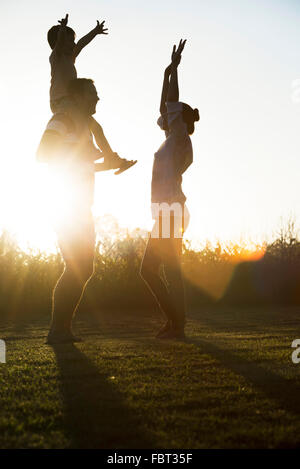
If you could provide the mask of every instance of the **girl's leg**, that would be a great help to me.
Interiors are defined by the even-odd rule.
[[[184,331],[186,311],[185,291],[181,265],[182,261],[182,243],[183,235],[189,223],[190,218],[188,209],[184,205],[181,217],[171,215],[170,219],[171,233],[170,239],[163,240],[165,244],[162,258],[169,291],[173,302],[175,315],[174,326],[175,335],[181,336],[184,335]]]
[[[173,307],[173,313],[174,317],[173,322],[173,328],[178,334],[183,334],[184,330],[186,312],[185,301],[185,292],[183,279],[181,266],[182,248],[182,238],[178,239],[165,239],[165,244],[163,261],[164,269],[168,285],[168,288]]]
[[[173,305],[171,299],[167,286],[159,274],[159,270],[161,265],[161,243],[162,239],[155,239],[150,237],[147,244],[144,256],[142,261],[140,273],[141,276],[148,286],[148,287],[155,298],[165,316],[170,323],[173,321],[174,317]]]

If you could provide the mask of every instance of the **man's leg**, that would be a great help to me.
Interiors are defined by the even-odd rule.
[[[93,273],[94,252],[95,240],[94,226],[92,218],[90,216],[88,223],[82,223],[82,227],[74,229],[75,234],[72,238],[59,233],[59,246],[65,262],[65,268],[53,291],[52,300],[52,322],[49,334],[48,341],[59,339],[59,336],[68,338],[72,338],[72,320],[81,300],[86,286]]]
[[[71,326],[73,317],[78,307],[84,292],[86,286],[93,273],[92,262],[88,268],[82,266],[80,275],[67,261],[64,271],[58,281],[53,291],[52,300],[52,329],[56,331],[56,332],[67,331],[71,332]]]

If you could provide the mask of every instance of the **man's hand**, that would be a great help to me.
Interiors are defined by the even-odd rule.
[[[108,169],[116,169],[120,168],[120,165],[123,160],[122,160],[116,152],[111,152],[113,153],[105,154],[104,157],[104,162]]]
[[[171,67],[175,67],[177,68],[180,63],[181,59],[181,54],[184,48],[186,41],[181,39],[177,49],[176,51],[176,45],[173,46],[173,48],[171,56]]]
[[[60,25],[64,27],[67,26],[68,20],[68,15],[67,13],[64,19],[63,17],[60,21],[59,19],[58,21],[60,24]]]
[[[98,20],[97,19],[97,24],[94,30],[96,33],[97,34],[109,34],[105,31],[107,31],[107,28],[104,28],[105,19],[101,24],[100,24]]]

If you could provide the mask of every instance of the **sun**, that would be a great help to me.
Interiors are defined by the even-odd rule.
[[[17,242],[21,249],[36,249],[48,252],[54,252],[56,249],[56,240],[53,228],[53,209],[51,213],[51,200],[53,196],[53,186],[51,189],[51,177],[45,166],[32,163],[23,168],[17,172],[10,168],[6,168],[6,177],[1,189],[1,198],[5,200],[5,204],[1,206],[1,228],[7,230]]]

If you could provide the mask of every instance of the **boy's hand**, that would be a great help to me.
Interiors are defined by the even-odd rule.
[[[65,18],[64,18],[60,20],[57,21],[60,23],[60,25],[64,27],[67,26],[68,20],[68,14],[66,14]]]
[[[104,28],[105,19],[101,24],[100,24],[98,20],[97,21],[97,26],[95,28],[95,32],[98,34],[109,34],[105,31],[107,31],[107,28]]]

